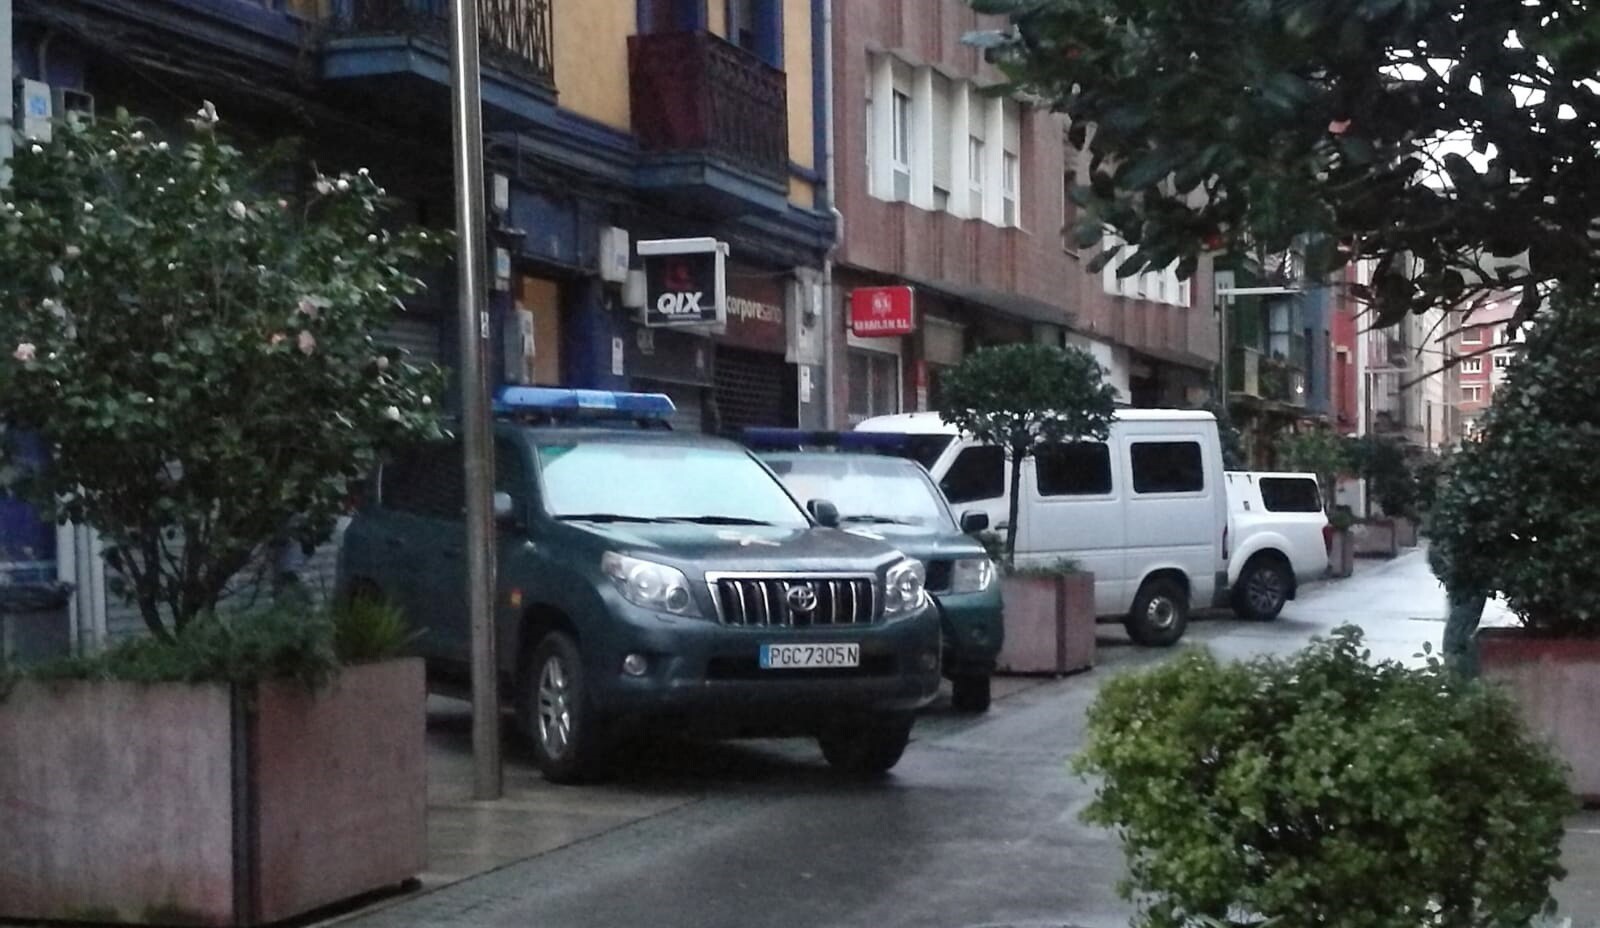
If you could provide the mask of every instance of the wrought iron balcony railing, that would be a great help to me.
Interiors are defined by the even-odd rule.
[[[552,0],[477,0],[481,53],[485,62],[542,82],[554,84]],[[346,35],[371,35],[394,34],[428,37],[443,42],[448,41],[450,0],[333,0],[330,19],[333,32]]]
[[[648,152],[704,153],[779,183],[786,183],[788,168],[788,111],[785,73],[752,53],[707,32],[682,32],[632,36],[629,42],[632,122],[641,147]]]

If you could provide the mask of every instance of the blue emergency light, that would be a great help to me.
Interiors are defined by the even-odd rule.
[[[676,410],[672,401],[667,395],[564,388],[514,386],[503,388],[495,398],[493,408],[496,415],[539,415],[564,418],[618,418],[667,420]]]
[[[757,450],[803,450],[807,448],[828,448],[842,451],[893,452],[902,449],[906,438],[901,434],[885,432],[837,431],[758,427],[744,429],[742,435],[745,445]]]

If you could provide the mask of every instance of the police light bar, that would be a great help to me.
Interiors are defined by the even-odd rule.
[[[762,450],[801,450],[805,448],[830,448],[846,451],[894,451],[904,446],[904,435],[884,432],[834,431],[758,427],[745,429],[742,434],[745,445]]]
[[[522,413],[557,415],[666,419],[676,411],[671,398],[663,394],[632,393],[578,389],[539,387],[506,387],[501,390],[494,402],[494,413],[502,415]]]

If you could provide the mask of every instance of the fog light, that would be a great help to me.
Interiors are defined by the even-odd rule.
[[[629,676],[638,677],[644,676],[648,669],[648,660],[643,654],[631,653],[624,658],[623,665],[624,672]]]

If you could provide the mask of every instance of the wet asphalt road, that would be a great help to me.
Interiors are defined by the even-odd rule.
[[[638,746],[619,777],[632,790],[693,795],[695,799],[669,811],[346,922],[364,928],[460,925],[553,928],[608,926],[780,928],[957,928],[964,925],[1124,927],[1132,910],[1114,892],[1121,871],[1120,850],[1112,836],[1077,821],[1092,790],[1068,772],[1068,760],[1082,741],[1084,711],[1100,685],[1113,675],[1163,659],[1169,654],[1133,648],[1115,627],[1103,629],[1099,668],[1065,680],[1027,680],[983,717],[965,717],[937,707],[919,721],[914,743],[890,778],[874,785],[851,784],[832,775],[809,742],[769,742],[729,745],[650,744]],[[1377,656],[1406,659],[1440,636],[1443,598],[1417,554],[1399,561],[1365,566],[1357,578],[1306,592],[1275,624],[1250,624],[1224,616],[1195,623],[1187,640],[1231,657],[1287,652],[1346,620],[1362,624]],[[1600,816],[1576,821],[1567,862],[1575,874],[1561,893],[1566,908],[1591,924],[1600,913]]]

